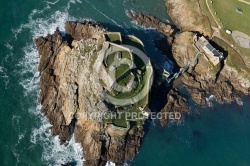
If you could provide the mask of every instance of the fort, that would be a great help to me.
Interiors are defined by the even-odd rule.
[[[131,118],[127,117],[124,115],[135,114],[139,115],[142,114],[148,115],[147,111],[148,97],[148,93],[151,87],[153,79],[153,69],[150,60],[146,54],[145,55],[144,46],[141,40],[136,37],[131,35],[127,36],[123,36],[118,32],[109,32],[103,34],[104,40],[102,50],[99,52],[98,57],[102,57],[101,62],[102,60],[101,69],[102,67],[100,79],[105,89],[105,100],[111,109],[118,114],[119,114],[118,118],[112,118],[114,117],[104,119],[105,123],[112,124],[117,127],[127,128],[128,121],[133,121],[135,122],[140,121],[139,124],[146,119],[136,118],[135,117]]]

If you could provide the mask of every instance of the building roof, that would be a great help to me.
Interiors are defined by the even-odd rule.
[[[214,56],[220,56],[222,54],[217,50],[215,49],[211,52],[213,52]]]
[[[213,51],[214,49],[214,47],[209,43],[205,45],[210,51]]]
[[[219,56],[222,54],[217,50],[209,43],[208,42],[205,46],[208,50],[212,52],[214,56]]]

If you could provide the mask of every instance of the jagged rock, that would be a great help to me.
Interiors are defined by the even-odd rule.
[[[176,35],[174,41],[172,45],[172,53],[174,58],[176,62],[181,68],[185,66],[190,62],[191,62],[195,54],[195,49],[192,44],[193,44],[193,35],[195,35],[191,32],[184,32]]]
[[[248,80],[237,72],[235,69],[227,65],[226,64],[222,70],[221,70],[220,74],[225,77],[229,80],[230,80],[230,84],[238,91],[244,93],[242,94],[249,95],[250,93],[250,81]]]
[[[177,113],[175,112],[182,113],[187,112],[188,110],[188,104],[185,98],[183,97],[177,92],[171,89],[167,96],[167,103],[161,111],[162,114],[172,112]],[[168,116],[161,116],[164,118],[160,119],[160,124],[163,126],[167,124],[172,119],[168,119]],[[180,118],[178,121],[181,120]]]
[[[168,43],[171,44],[173,38],[171,37],[174,31],[174,29],[169,25],[165,23],[160,21],[160,20],[155,17],[151,15],[140,12],[131,11],[127,13],[127,16],[133,21],[134,21],[139,25],[148,28],[153,28],[157,30],[159,32],[166,36],[167,38]]]
[[[206,106],[206,98],[213,94],[215,98],[219,103],[230,103],[237,100],[238,96],[235,92],[240,92],[244,94],[249,94],[250,82],[242,77],[236,70],[231,68],[227,65],[218,64],[217,66],[213,66],[206,57],[205,55],[201,54],[197,61],[182,75],[182,81],[188,88],[193,100],[198,104],[202,106]],[[174,58],[176,62],[180,67],[184,67],[190,62],[191,62],[196,52],[193,46],[193,32],[183,32],[176,35],[172,47],[172,53]]]
[[[116,165],[121,165],[126,161],[132,160],[138,151],[143,134],[143,127],[135,127],[133,132],[121,131],[117,131],[113,128],[89,117],[88,113],[96,112],[101,110],[97,106],[98,102],[103,100],[103,88],[97,79],[99,78],[94,69],[96,69],[92,63],[91,58],[97,58],[97,51],[102,48],[103,38],[102,34],[106,30],[99,25],[91,22],[78,23],[74,22],[66,22],[66,33],[63,37],[57,29],[54,34],[44,37],[39,37],[35,41],[40,57],[39,70],[41,74],[40,82],[41,88],[40,99],[42,106],[41,110],[48,119],[52,125],[51,129],[53,135],[58,135],[62,143],[69,139],[72,134],[72,127],[77,142],[81,143],[84,151],[85,166],[91,166],[104,165],[108,160],[116,163]],[[90,54],[83,56],[83,52],[86,45],[91,45],[94,50]]]
[[[206,16],[203,15],[201,10],[199,4],[198,0],[166,0],[166,5],[168,14],[171,18],[176,26],[181,29],[182,32],[188,31],[197,32],[204,35],[205,36],[211,37],[212,35],[212,31],[209,20]]]
[[[99,24],[87,21],[81,23],[79,22],[71,22],[69,21],[65,23],[65,30],[68,35],[69,33],[71,37],[75,40],[79,40],[83,39],[83,40],[91,38],[95,36],[98,32],[103,31],[103,29]]]

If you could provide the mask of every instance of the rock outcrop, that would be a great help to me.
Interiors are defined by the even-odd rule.
[[[209,96],[213,95],[216,100],[220,103],[230,103],[234,101],[238,102],[239,100],[238,92],[248,95],[250,91],[250,81],[244,78],[234,69],[226,64],[226,60],[215,66],[212,65],[206,56],[203,53],[194,64],[183,74],[182,78],[182,82],[187,86],[194,101],[198,104],[205,106],[206,104],[206,100]],[[181,69],[183,67],[191,61],[194,56],[196,51],[193,46],[194,42],[193,40],[194,32],[203,35],[207,37],[211,37],[212,31],[210,23],[207,17],[203,15],[199,5],[199,0],[167,0],[166,3],[167,11],[169,15],[177,27],[181,30],[180,33],[174,36],[174,40],[172,46],[172,53],[173,57]]]
[[[217,66],[213,66],[203,53],[201,54],[197,62],[192,65],[187,71],[188,72],[183,73],[182,78],[183,83],[187,86],[194,101],[198,104],[204,106],[206,105],[206,99],[212,94],[218,102],[222,104],[223,103],[230,103],[234,101],[238,101],[239,97],[236,92],[240,92],[247,95],[250,91],[250,82],[242,77],[236,70],[232,68],[227,65],[219,64]],[[196,52],[193,46],[194,43],[193,40],[194,33],[190,32],[183,32],[177,35],[176,34],[172,47],[172,53],[174,58],[178,65],[182,68],[192,60]]]
[[[174,23],[182,32],[186,31],[199,32],[199,33],[210,37],[212,34],[212,30],[208,18],[202,14],[202,12],[200,8],[198,0],[166,0],[166,3],[167,11]]]
[[[167,38],[168,44],[172,44],[172,35],[174,31],[174,29],[170,25],[165,23],[161,21],[155,17],[151,15],[145,13],[133,11],[129,11],[128,13],[127,11],[127,16],[138,25],[147,28],[151,28],[155,29],[160,33],[161,33]]]
[[[167,101],[165,106],[164,107],[161,111],[161,112],[163,115],[161,119],[160,120],[160,124],[163,126],[170,122],[170,121],[177,122],[181,122],[182,118],[181,117],[177,118],[176,117],[171,119],[171,117],[170,116],[175,116],[175,114],[173,114],[171,115],[171,113],[183,113],[188,112],[188,104],[185,98],[183,97],[177,92],[173,90],[169,90],[171,91],[167,94]]]
[[[178,29],[174,29],[169,25],[163,23],[153,16],[143,13],[133,11],[127,13],[128,17],[132,20],[136,22],[136,24],[148,28],[155,28],[160,33],[164,34],[168,43],[164,47],[168,49],[164,53],[169,52],[170,50],[173,59],[180,68],[183,68],[192,61],[197,51],[194,46],[194,34],[202,35],[208,38],[212,36],[212,29],[208,18],[202,14],[198,0],[166,0],[167,11],[169,15]],[[209,104],[207,99],[212,96],[220,103],[227,103],[236,102],[241,105],[239,93],[247,95],[250,93],[250,81],[245,78],[233,68],[226,64],[226,60],[215,66],[214,66],[204,54],[201,54],[195,63],[194,62],[188,70],[181,75],[181,80],[187,88],[193,100],[198,104],[202,106]],[[167,96],[167,103],[162,112],[174,111],[175,112],[182,112],[179,108],[186,108],[187,106],[184,101],[184,98],[179,95],[178,93],[171,90]],[[167,124],[168,120],[161,120],[161,124],[163,125]]]
[[[41,88],[40,99],[42,106],[41,110],[53,126],[51,129],[53,135],[59,135],[62,143],[70,139],[73,133],[77,142],[80,142],[84,150],[84,166],[90,166],[105,165],[108,160],[114,162],[117,166],[121,165],[125,162],[132,160],[138,151],[142,138],[144,134],[143,127],[136,126],[128,131],[115,128],[110,125],[97,120],[90,117],[90,113],[100,112],[105,111],[98,107],[98,102],[103,101],[103,88],[99,80],[98,69],[96,66],[98,52],[102,50],[103,38],[102,34],[105,30],[100,25],[89,22],[80,23],[72,22],[66,22],[66,33],[63,37],[59,30],[56,30],[55,33],[46,37],[39,37],[35,41],[40,57],[39,70],[41,74],[40,83]]]
[[[153,28],[157,30],[159,32],[165,35],[166,36],[171,36],[174,31],[174,29],[169,25],[163,22],[162,22],[155,17],[151,15],[140,12],[131,11],[127,13],[127,15],[131,20],[135,21],[138,25],[143,26],[147,28]]]

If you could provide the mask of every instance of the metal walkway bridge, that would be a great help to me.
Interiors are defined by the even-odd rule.
[[[174,74],[171,78],[167,77],[164,75],[163,76],[169,84],[172,80],[177,78],[183,73],[192,65],[193,65],[193,64],[198,58],[200,54],[200,52],[197,52],[195,56],[191,62],[184,67],[185,68],[180,69],[180,71]]]

